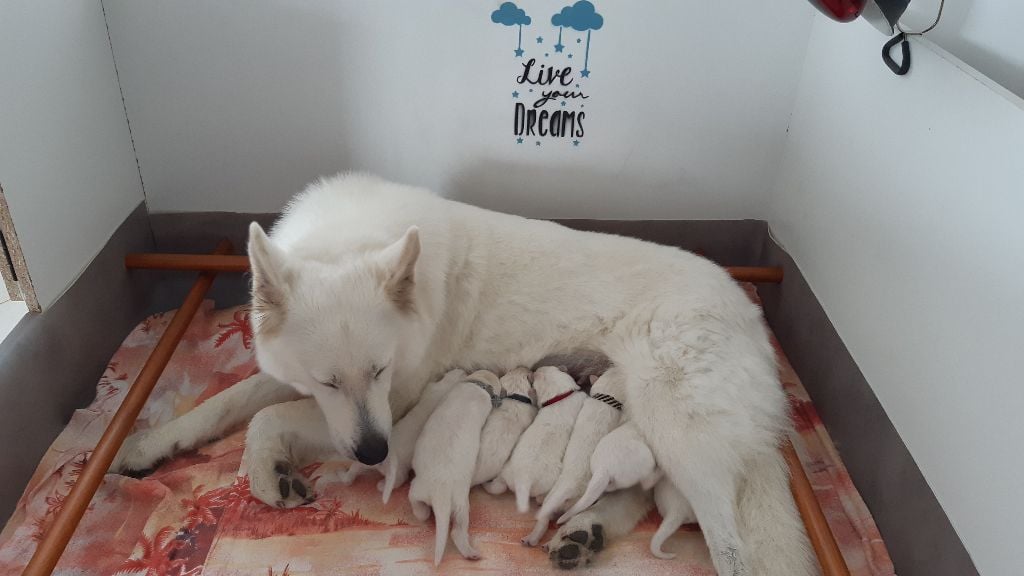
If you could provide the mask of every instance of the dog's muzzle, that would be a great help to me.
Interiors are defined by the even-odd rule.
[[[380,433],[370,433],[362,436],[355,448],[354,453],[357,460],[361,463],[370,466],[378,464],[384,461],[388,454],[388,439]]]

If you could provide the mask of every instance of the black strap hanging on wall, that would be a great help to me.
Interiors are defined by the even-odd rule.
[[[921,36],[935,28],[938,24],[941,18],[944,6],[945,0],[940,0],[938,12],[933,23],[923,30],[919,32],[912,32],[904,30],[898,19],[898,15],[892,24],[899,33],[884,44],[882,51],[882,55],[883,61],[893,73],[900,76],[905,75],[909,72],[911,63],[911,53],[909,41],[909,36]],[[892,58],[892,50],[898,43],[901,46],[902,58],[899,64]]]

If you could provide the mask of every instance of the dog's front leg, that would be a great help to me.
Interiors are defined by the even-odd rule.
[[[608,538],[613,538],[628,534],[643,517],[649,512],[653,505],[651,494],[637,486],[632,488],[605,494],[590,508],[574,516],[558,529],[554,536],[545,546],[554,565],[563,569],[570,569],[585,566],[593,561],[595,555],[603,549]]]
[[[313,399],[308,398],[274,405],[263,409],[254,416],[247,431],[245,449],[242,461],[242,470],[248,472],[252,495],[266,504],[280,508],[291,508],[310,502],[315,498],[310,482],[298,469],[312,460],[335,454],[325,418]]]

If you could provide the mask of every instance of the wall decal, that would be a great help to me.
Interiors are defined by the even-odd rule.
[[[491,15],[492,22],[508,27],[518,26],[518,42],[514,52],[516,65],[515,86],[511,93],[513,101],[514,136],[517,146],[528,142],[535,147],[541,147],[545,139],[554,139],[554,144],[564,142],[578,149],[584,139],[585,101],[590,97],[581,85],[590,77],[589,56],[592,32],[603,28],[604,19],[592,2],[581,0],[563,7],[550,17],[550,23],[557,28],[557,40],[552,44],[542,30],[524,49],[522,41],[523,27],[532,25],[532,18],[513,2],[504,2]],[[573,65],[582,55],[583,67],[577,73]],[[566,46],[562,40],[571,41],[575,34],[575,43]]]

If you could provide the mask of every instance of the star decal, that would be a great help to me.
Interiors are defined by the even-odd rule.
[[[522,139],[524,138],[520,137],[516,139],[517,144],[522,144],[524,140]]]
[[[559,53],[563,52],[564,46],[561,42],[558,43],[554,45],[555,52]]]
[[[536,42],[539,44],[543,42],[543,37],[539,36],[536,38]]]
[[[576,41],[577,43],[581,43],[582,41],[582,39],[581,38],[577,38]]]
[[[524,50],[520,48],[517,48],[515,51],[515,56],[518,57],[522,57],[524,53]]]
[[[562,107],[566,106],[566,101],[562,101],[561,104]]]
[[[573,54],[571,53],[566,56],[570,59],[573,58]]]
[[[590,71],[586,69],[582,69],[580,73],[582,78],[583,77],[585,78],[589,77],[590,73]]]
[[[515,98],[519,98],[519,94],[520,95],[518,91],[514,91],[512,94],[512,97]]]
[[[580,141],[579,140],[575,140],[572,142],[574,146],[578,146],[580,143]]]
[[[540,141],[536,141],[536,146],[541,146],[541,142]]]

